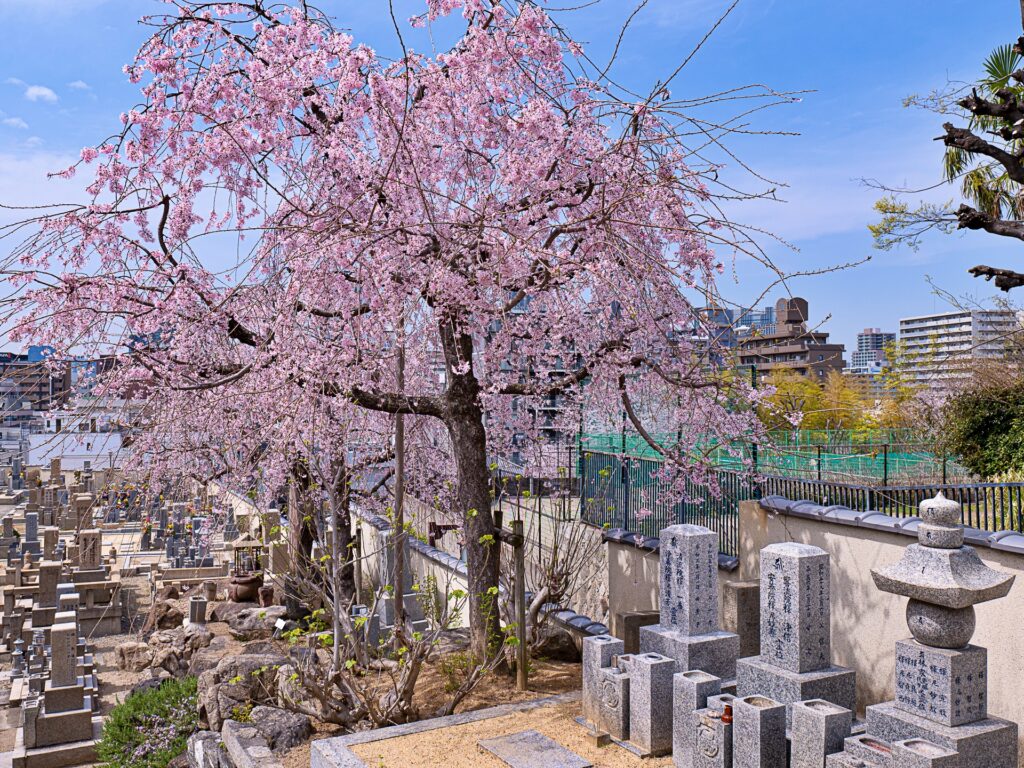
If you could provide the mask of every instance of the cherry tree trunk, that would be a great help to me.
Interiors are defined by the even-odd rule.
[[[502,646],[498,607],[498,597],[500,546],[491,514],[491,497],[486,455],[486,437],[482,411],[475,399],[467,401],[449,397],[450,408],[447,423],[453,449],[458,481],[458,497],[462,515],[467,562],[471,641],[472,652],[479,658],[492,658]]]

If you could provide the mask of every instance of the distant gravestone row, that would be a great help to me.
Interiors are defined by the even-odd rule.
[[[660,624],[641,629],[639,654],[625,654],[623,641],[606,635],[583,640],[583,724],[641,756],[672,754],[676,768],[976,768],[1015,768],[1017,764],[1017,724],[987,716],[986,649],[967,644],[974,629],[973,604],[1006,595],[1014,578],[989,569],[963,541],[959,505],[939,497],[923,504],[918,544],[910,545],[900,563],[872,572],[879,589],[910,597],[907,615],[912,637],[896,645],[896,701],[868,707],[866,722],[855,721],[855,672],[831,663],[829,554],[816,547],[795,543],[774,544],[761,550],[761,654],[740,660],[738,636],[718,629],[717,534],[699,526],[679,525],[663,529],[660,539],[661,577]]]

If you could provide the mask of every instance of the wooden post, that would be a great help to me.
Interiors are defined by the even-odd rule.
[[[526,613],[525,556],[524,522],[520,519],[511,521],[511,528],[514,539],[515,593],[515,603],[518,639],[516,673],[516,686],[519,691],[527,690],[528,681],[527,658]]]
[[[352,555],[355,596],[355,603],[361,604],[360,598],[362,593],[361,552],[361,526],[357,523],[355,527],[353,542],[353,551]]]

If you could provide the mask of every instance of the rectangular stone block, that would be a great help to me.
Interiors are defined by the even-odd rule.
[[[739,655],[739,637],[731,632],[716,631],[702,635],[687,635],[664,625],[660,624],[640,628],[640,653],[657,653],[675,659],[677,672],[701,670],[726,680],[732,680],[736,674],[736,662]]]
[[[896,642],[895,685],[895,701],[899,708],[945,725],[956,726],[983,719],[987,716],[987,649],[972,645],[956,650],[925,646],[912,639]]]
[[[76,649],[78,637],[78,633],[76,625],[72,623],[55,624],[50,631],[51,658],[50,665],[50,682],[55,687],[74,685],[77,681],[77,662]]]
[[[660,579],[660,624],[664,627],[674,629],[686,635],[704,635],[718,630],[717,556],[718,550],[718,535],[705,527],[693,525],[675,525],[663,529],[659,535]]]
[[[787,756],[786,725],[786,705],[763,696],[749,696],[735,699],[733,703],[733,768],[786,768]]]
[[[612,658],[624,654],[624,645],[622,641],[608,635],[585,637],[582,642],[583,692],[582,702],[583,718],[593,726],[598,722],[600,697],[601,670],[612,665]]]
[[[738,660],[737,665],[737,691],[740,696],[763,695],[789,705],[801,700],[822,699],[852,711],[856,708],[855,672],[850,669],[833,665],[826,668],[804,673],[791,672],[766,662],[762,656]],[[791,706],[787,706],[788,719],[791,724]]]
[[[758,655],[760,647],[760,581],[742,581],[740,582],[729,582],[724,585],[722,627],[727,631],[736,633],[740,638],[739,654],[740,658]]]
[[[628,672],[618,667],[608,667],[601,670],[600,693],[598,706],[597,729],[605,732],[617,740],[624,741],[629,739],[630,679]]]
[[[50,714],[61,712],[74,711],[83,709],[85,705],[85,686],[79,684],[55,687],[48,681],[44,687],[43,692],[44,709],[45,713]]]
[[[673,713],[672,700],[675,663],[673,659],[654,653],[630,656],[627,666],[629,677],[629,741],[644,755],[662,755],[671,751],[673,734],[672,721]]]
[[[79,564],[82,569],[98,569],[102,563],[101,554],[101,533],[98,529],[81,530],[78,537],[79,551]]]
[[[791,768],[823,768],[826,756],[844,750],[844,739],[850,736],[853,718],[852,711],[821,699],[794,702],[790,709],[791,733]]]
[[[830,646],[830,570],[828,553],[818,547],[792,542],[785,542],[764,547],[760,554],[761,582],[761,609],[760,613],[761,657],[767,662],[792,672],[807,672],[827,667],[831,663]]]
[[[687,741],[690,746],[682,755],[673,755],[674,768],[733,768],[733,724],[724,722],[721,711],[711,707],[695,711],[689,718],[689,735]]]
[[[694,734],[694,714],[699,710],[707,708],[709,697],[719,695],[721,691],[721,681],[718,677],[699,670],[676,673],[673,677],[673,753],[675,765],[685,765],[689,766],[693,764]]]
[[[911,739],[892,743],[893,768],[959,768],[959,755],[955,752],[923,739]]]
[[[868,707],[866,709],[867,731],[878,738],[890,743],[912,739],[923,739],[958,753],[960,768],[1016,768],[1018,764],[1018,727],[1016,723],[992,717],[959,726],[948,726],[900,709],[894,701]]]
[[[42,607],[57,607],[57,586],[60,579],[62,567],[59,562],[44,561],[39,564],[38,572],[39,586],[37,597],[37,602]]]
[[[611,634],[623,640],[626,653],[637,653],[640,649],[640,631],[642,627],[658,624],[660,613],[656,611],[634,611],[636,612],[613,613],[611,620]]]

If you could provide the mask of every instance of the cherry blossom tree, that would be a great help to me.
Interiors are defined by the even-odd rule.
[[[726,443],[759,428],[741,377],[722,376],[705,347],[692,341],[703,320],[690,300],[712,292],[725,258],[751,242],[718,211],[718,167],[707,154],[742,123],[693,117],[699,106],[739,97],[747,110],[789,99],[762,88],[748,88],[703,100],[674,99],[668,78],[642,97],[621,89],[538,4],[524,0],[429,0],[415,27],[461,12],[465,31],[452,48],[430,55],[407,49],[393,61],[358,43],[306,3],[171,1],[171,13],[149,20],[156,28],[126,72],[142,89],[142,103],[122,116],[121,131],[83,153],[66,175],[89,172],[91,202],[41,216],[7,233],[36,229],[13,250],[4,270],[17,290],[6,306],[14,337],[52,345],[60,356],[83,350],[115,352],[122,363],[106,379],[107,392],[145,386],[155,427],[141,442],[151,466],[200,474],[261,472],[262,488],[277,488],[295,466],[317,455],[345,456],[350,439],[363,455],[387,452],[394,418],[408,416],[411,439],[407,462],[425,490],[448,488],[468,557],[473,650],[487,658],[497,631],[498,553],[487,462],[537,427],[530,416],[540,403],[557,399],[563,412],[619,414],[665,458],[665,477],[714,483],[702,447]],[[660,443],[652,424],[681,438],[673,446]]]

